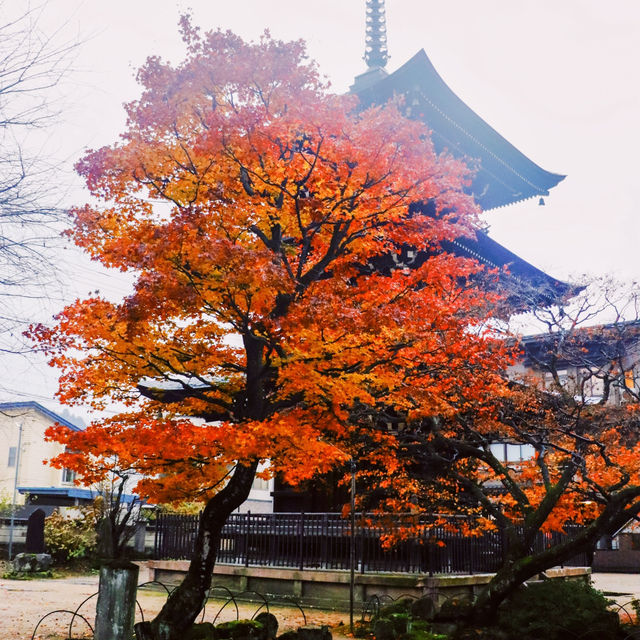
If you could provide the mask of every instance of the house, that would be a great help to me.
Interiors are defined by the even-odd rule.
[[[15,504],[22,504],[44,506],[72,506],[90,502],[96,495],[95,491],[74,485],[75,473],[67,469],[56,469],[43,462],[63,452],[63,447],[58,443],[45,441],[45,431],[56,423],[75,431],[81,430],[81,427],[34,401],[0,403],[0,494],[11,500],[15,495]]]
[[[640,400],[640,321],[634,320],[563,330],[558,326],[555,331],[529,335],[521,338],[522,355],[518,362],[507,372],[509,377],[516,382],[534,382],[538,388],[551,395],[567,394],[566,398],[577,406],[594,404],[619,405],[632,399]],[[492,453],[501,461],[516,462],[533,458],[536,452],[531,444],[514,442],[497,442],[491,445]]]
[[[237,513],[251,513],[255,514],[270,513],[274,512],[272,493],[274,489],[274,478],[265,479],[260,477],[256,477],[253,482],[249,495],[246,501],[237,509]],[[261,465],[258,471],[263,470],[265,465]]]
[[[634,320],[550,332],[525,336],[521,341],[523,352],[521,360],[510,372],[510,376],[515,379],[530,375],[538,379],[540,386],[550,393],[569,393],[578,403],[587,404],[605,403],[614,406],[632,398],[637,399],[640,392],[640,321]]]
[[[45,441],[45,430],[57,423],[75,431],[83,428],[34,401],[0,403],[0,496],[11,502],[15,488],[16,504],[25,506],[18,511],[18,515],[26,515],[36,507],[44,507],[47,513],[57,506],[76,506],[91,503],[101,492],[98,488],[78,486],[74,483],[77,474],[69,469],[55,469],[45,462],[63,451],[63,447],[58,443]],[[247,501],[240,507],[239,512],[263,513],[272,511],[273,479],[256,478]],[[137,498],[129,492],[120,497],[125,504]]]
[[[512,378],[517,379],[533,376],[548,394],[560,396],[577,406],[599,404],[614,408],[628,402],[640,402],[640,320],[630,320],[530,335],[522,339],[523,355],[510,372]],[[612,535],[600,538],[591,564],[594,571],[637,572],[640,567],[640,535],[635,517]],[[534,456],[533,446],[527,444],[497,443],[491,447],[500,458],[511,463]],[[630,435],[637,438],[637,430],[632,426]]]

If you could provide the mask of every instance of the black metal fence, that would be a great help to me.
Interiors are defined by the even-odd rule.
[[[221,563],[295,568],[350,569],[350,543],[352,534],[350,522],[336,513],[292,513],[258,514],[232,514],[223,528],[216,561]],[[420,536],[386,548],[382,540],[390,531],[388,523],[376,525],[374,519],[358,517],[353,533],[355,540],[355,567],[360,573],[375,572],[440,573],[460,574],[494,572],[501,564],[506,547],[505,541],[499,532],[471,537],[452,531],[450,527],[438,526],[424,530]],[[199,516],[186,516],[170,514],[158,514],[156,524],[155,559],[189,559],[194,545]],[[534,550],[540,550],[561,542],[568,534],[541,534],[536,539]],[[573,559],[569,564],[585,566],[588,559],[583,555]]]

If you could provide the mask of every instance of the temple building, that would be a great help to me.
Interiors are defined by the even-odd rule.
[[[366,0],[366,15],[365,59],[368,69],[356,77],[351,90],[358,95],[363,106],[386,103],[395,96],[403,96],[408,115],[425,123],[432,132],[432,141],[438,153],[446,151],[468,163],[476,172],[470,190],[481,209],[486,211],[532,198],[543,199],[565,176],[546,171],[529,159],[480,117],[451,90],[435,69],[424,50],[420,51],[394,72],[388,73],[385,68],[388,58],[384,0]],[[461,238],[446,247],[454,254],[473,258],[492,268],[508,269],[510,276],[510,289],[530,298],[535,290],[535,302],[548,303],[570,291],[572,286],[557,280],[524,260],[494,240],[483,230],[478,229],[475,239]]]
[[[469,191],[483,211],[506,206],[532,198],[543,199],[566,176],[546,171],[522,153],[478,115],[451,90],[435,69],[424,50],[420,51],[393,73],[386,72],[388,57],[384,0],[366,0],[365,60],[369,68],[355,78],[351,91],[359,96],[362,106],[384,104],[395,96],[403,96],[408,115],[425,123],[431,131],[436,152],[447,151],[477,170]],[[485,230],[477,229],[474,238],[460,238],[445,245],[445,249],[456,255],[473,258],[484,264],[501,272],[501,281],[512,310],[521,311],[533,304],[548,305],[560,297],[580,289],[554,278],[518,256],[491,238]],[[277,479],[273,493],[274,511],[332,511],[346,497],[332,494],[341,490],[325,485],[302,492],[283,486]],[[417,265],[427,259],[428,255],[409,250],[394,257],[395,267]],[[426,210],[428,206],[417,203],[417,207]]]

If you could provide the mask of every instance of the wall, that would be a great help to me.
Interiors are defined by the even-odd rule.
[[[593,570],[603,572],[629,572],[636,573],[640,572],[640,534],[634,533],[622,533],[617,536],[618,548],[614,549],[599,549],[595,551],[593,563]]]
[[[10,498],[13,494],[16,466],[9,466],[9,455],[11,446],[17,449],[19,434],[19,424],[23,426],[22,440],[19,464],[18,486],[58,487],[71,485],[62,483],[62,471],[44,464],[43,460],[48,459],[63,451],[63,447],[56,443],[44,442],[44,431],[54,423],[50,418],[31,408],[15,408],[0,411],[0,493]],[[24,503],[25,496],[18,494],[16,502],[20,504]]]
[[[236,511],[239,513],[273,513],[273,499],[272,494],[274,487],[274,478],[264,479],[256,476],[252,485],[248,498]],[[258,467],[258,472],[265,470],[268,463],[263,463]]]
[[[276,601],[293,599],[303,605],[348,611],[349,607],[350,575],[349,571],[301,569],[294,569],[216,564],[213,579],[213,585],[225,587],[236,594],[248,591],[254,591]],[[375,574],[355,574],[355,604],[359,609],[372,598],[388,595],[394,598],[404,595],[420,596],[429,595],[439,604],[452,597],[475,594],[492,578],[492,574],[431,576],[423,574],[381,573]],[[154,560],[140,563],[142,574],[149,580],[157,580],[168,586],[178,584],[183,578],[188,566],[188,561],[165,561]],[[588,580],[591,572],[589,568],[577,567],[567,567],[548,570],[544,576],[553,579],[565,579]]]

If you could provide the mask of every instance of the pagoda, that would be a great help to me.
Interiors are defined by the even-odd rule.
[[[546,171],[532,161],[503,137],[468,106],[452,91],[437,72],[424,50],[420,51],[393,73],[386,72],[388,57],[384,0],[367,0],[366,5],[365,72],[357,76],[350,90],[358,96],[363,107],[385,103],[395,96],[403,96],[408,115],[425,123],[431,131],[433,144],[438,153],[445,151],[477,168],[470,190],[477,204],[485,211],[533,198],[544,198],[565,176]],[[509,273],[503,280],[508,279],[512,300],[521,299],[516,306],[526,305],[525,301],[547,304],[573,290],[571,286],[552,277],[521,258],[494,240],[483,230],[477,229],[474,238],[460,238],[444,247],[454,254],[473,258],[490,267]],[[428,257],[408,251],[412,261],[404,266],[422,262]]]
[[[358,95],[362,107],[384,104],[397,95],[404,96],[409,116],[423,121],[431,131],[436,152],[447,151],[478,168],[469,191],[484,212],[528,199],[545,197],[565,176],[548,172],[529,159],[481,118],[452,91],[436,71],[423,49],[390,75],[385,69],[388,57],[384,0],[367,0],[365,57],[368,67],[364,73],[356,77],[350,91]],[[491,268],[499,269],[502,289],[507,291],[507,301],[511,312],[523,311],[535,304],[548,305],[568,293],[577,292],[579,288],[557,280],[518,256],[494,240],[483,229],[477,229],[474,237],[466,237],[444,244],[444,249],[459,256],[472,258]],[[303,490],[290,487],[277,478],[272,496],[274,512],[312,512],[335,511],[348,500],[346,489],[333,482],[320,479]],[[425,253],[404,246],[398,254],[383,256],[373,265],[377,270],[420,265],[430,257]],[[415,203],[416,209],[429,216],[429,203]]]

